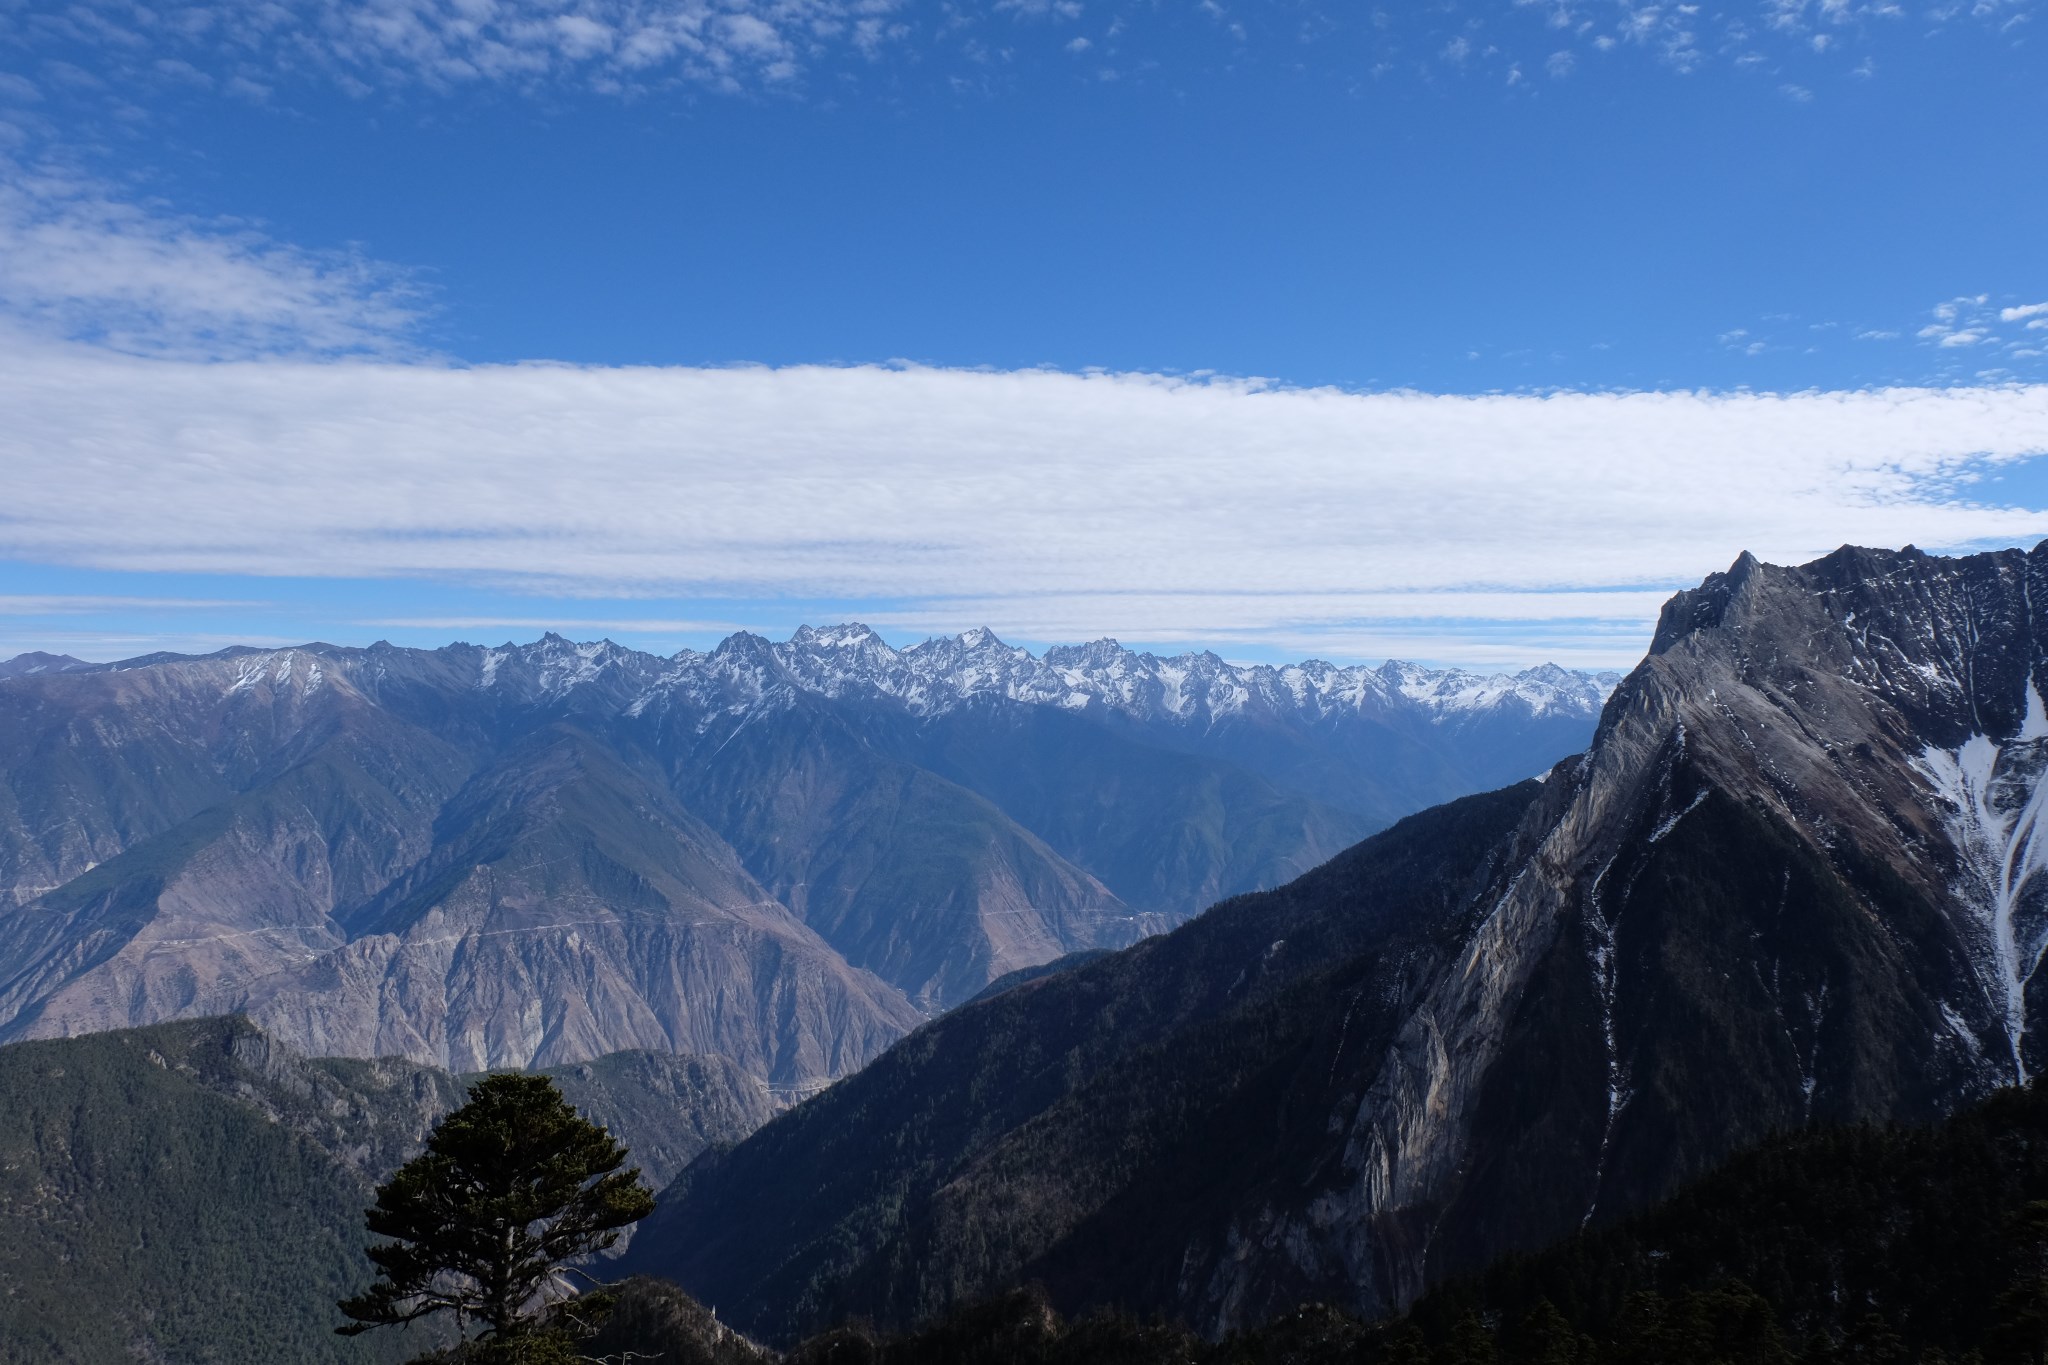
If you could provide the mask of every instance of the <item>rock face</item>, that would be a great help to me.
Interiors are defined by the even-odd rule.
[[[1235,668],[1207,655],[1161,660],[1104,643],[1034,656],[981,631],[896,652],[862,627],[836,627],[775,644],[747,635],[669,659],[551,636],[522,648],[234,650],[203,658],[156,656],[103,667],[38,656],[0,669],[0,1038],[60,1036],[226,1011],[245,1011],[294,1047],[316,1053],[404,1056],[453,1069],[561,1064],[628,1047],[721,1055],[794,1094],[849,1073],[933,1012],[972,997],[995,978],[1078,951],[1122,947],[1183,920],[1216,898],[1296,876],[1396,814],[1552,760],[1583,742],[1610,681],[1551,669],[1492,679],[1411,669]]]
[[[1674,1182],[1769,1132],[1813,1120],[1931,1116],[2026,1076],[2040,1040],[2030,996],[2045,934],[2032,831],[2048,737],[2039,690],[2048,668],[2048,549],[1949,559],[1848,549],[1796,570],[1763,566],[1748,556],[1667,605],[1649,656],[1612,699],[1587,759],[1560,772],[1522,820],[1514,859],[1458,959],[1417,1002],[1347,1126],[1346,1184],[1291,1228],[1388,1301],[1406,1301],[1426,1282],[1669,1192]],[[1386,1239],[1318,1233],[1318,1216],[1332,1229],[1398,1222],[1415,1240],[1390,1256]]]
[[[1068,1310],[1105,1302],[1166,1311],[1216,1333],[1315,1297],[1370,1313],[1410,1301],[1423,1287],[1648,1203],[1765,1134],[1813,1120],[1933,1117],[2048,1065],[2037,967],[2048,939],[2047,842],[2035,839],[2048,753],[2048,547],[1954,559],[1851,548],[1795,569],[1748,558],[1667,604],[1650,654],[1610,698],[1590,750],[1536,782],[1415,816],[1279,891],[1241,898],[1138,948],[1006,991],[930,1026],[862,1074],[684,1174],[634,1248],[639,1267],[668,1272],[744,1326],[781,1338],[846,1313],[902,1324],[1021,1279],[1043,1281]],[[743,1217],[746,1199],[776,1181],[805,1195],[771,1217]]]

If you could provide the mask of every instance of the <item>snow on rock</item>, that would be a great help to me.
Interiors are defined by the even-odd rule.
[[[1166,657],[1129,649],[1110,638],[1033,653],[982,627],[895,650],[865,624],[846,623],[822,628],[803,626],[780,644],[748,632],[735,633],[709,652],[683,650],[665,659],[605,641],[577,642],[552,632],[526,645],[447,647],[476,689],[497,693],[507,705],[575,704],[636,717],[653,710],[682,708],[706,718],[791,705],[801,695],[888,701],[919,717],[933,717],[987,699],[1123,716],[1140,721],[1205,728],[1240,717],[1274,717],[1310,722],[1348,715],[1454,725],[1495,716],[1594,718],[1621,679],[1619,672],[1586,673],[1545,665],[1509,675],[1433,669],[1401,661],[1341,667],[1317,659],[1282,666],[1231,664],[1208,650]],[[399,652],[383,645],[366,652],[315,646],[294,650],[225,652],[217,657],[228,695],[264,686],[313,692],[339,678],[369,686],[385,680]],[[2029,723],[2048,736],[2048,716],[2035,696]]]
[[[1939,802],[1939,813],[1963,864],[1956,889],[1958,900],[1980,917],[1976,969],[2006,1019],[2016,1079],[2024,1084],[2028,1074],[2019,1048],[2026,1024],[2026,989],[2048,951],[2048,917],[2024,914],[2029,892],[2048,859],[2048,839],[2042,838],[2041,817],[2048,800],[2048,727],[2039,723],[2040,697],[2029,681],[2026,720],[2019,735],[2002,745],[1979,733],[1953,749],[1924,747],[1915,764]]]
[[[896,650],[864,624],[846,623],[827,628],[800,627],[782,644],[742,631],[707,653],[685,650],[663,661],[609,644],[573,645],[557,636],[511,651],[539,670],[540,692],[553,696],[599,679],[607,668],[648,677],[622,709],[635,717],[660,706],[727,715],[789,704],[800,694],[887,699],[917,716],[937,716],[984,698],[1204,726],[1249,713],[1314,719],[1343,714],[1406,714],[1441,723],[1502,713],[1593,717],[1620,680],[1620,673],[1583,673],[1546,665],[1515,674],[1484,675],[1401,663],[1340,668],[1319,660],[1284,666],[1230,664],[1209,651],[1165,657],[1127,649],[1112,639],[1050,648],[1040,657],[981,628]],[[497,650],[484,656],[483,687],[498,674]]]

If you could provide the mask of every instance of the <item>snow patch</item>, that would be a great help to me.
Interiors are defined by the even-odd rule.
[[[1700,806],[1707,797],[1708,788],[1702,787],[1686,807],[1666,817],[1648,837],[1648,842],[1653,844],[1660,841],[1669,834],[1685,816]]]
[[[1958,1012],[1948,1002],[1944,1001],[1940,1003],[1940,1012],[1951,1034],[1963,1043],[1971,1053],[1981,1055],[1982,1050],[1981,1041]]]
[[[634,716],[659,703],[734,714],[761,705],[787,705],[793,692],[835,697],[861,693],[892,700],[916,717],[937,716],[988,697],[1074,711],[1103,710],[1142,720],[1203,727],[1243,715],[1314,721],[1352,715],[1451,726],[1503,712],[1517,720],[1569,716],[1592,720],[1621,680],[1619,673],[1586,674],[1548,665],[1513,674],[1485,676],[1400,662],[1343,668],[1319,661],[1284,666],[1231,664],[1206,651],[1165,658],[1130,650],[1109,639],[1049,649],[1042,656],[1005,643],[984,627],[895,650],[866,626],[851,623],[821,628],[801,627],[782,644],[741,633],[707,654],[684,650],[667,659],[644,656],[605,641],[577,644],[553,633],[530,645],[482,651],[476,687],[489,689],[504,681],[507,660],[530,667],[536,690],[550,697],[623,670],[635,686],[621,709]]]
[[[2048,737],[2048,708],[2044,708],[2042,697],[2031,675],[2026,686],[2026,710],[2018,740],[2025,743]]]
[[[2048,766],[2048,742],[2028,734],[2041,701],[2030,681],[2028,701],[2029,723],[2017,738],[2003,746],[1979,733],[1952,751],[1928,745],[1912,763],[1939,800],[1938,813],[1962,860],[1957,899],[1977,912],[1987,942],[1975,965],[2007,1027],[2015,1074],[2022,1084],[2029,1078],[2020,1047],[2026,1026],[2025,992],[2048,947],[2048,923],[2021,924],[2020,911],[2029,888],[2048,861],[2048,841],[2041,837],[2042,814],[2048,806],[2048,784],[2041,781]]]

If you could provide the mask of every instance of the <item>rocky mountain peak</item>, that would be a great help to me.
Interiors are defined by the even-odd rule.
[[[896,652],[874,631],[863,623],[851,622],[815,629],[807,625],[799,626],[788,643],[792,647],[809,650],[847,652],[862,654],[884,653],[893,656]]]
[[[714,665],[728,667],[739,665],[768,668],[776,667],[779,663],[774,644],[764,637],[751,632],[742,631],[726,637],[706,656],[693,654],[692,659],[706,659]]]
[[[1056,668],[1083,671],[1096,671],[1116,668],[1132,656],[1115,638],[1103,637],[1090,642],[1069,646],[1058,646],[1048,649],[1044,657],[1046,663]]]
[[[1280,891],[1223,905],[1151,944],[939,1021],[888,1076],[888,1103],[969,1118],[972,1144],[935,1155],[868,1136],[835,1147],[842,1125],[887,1123],[868,1077],[850,1079],[830,1120],[772,1130],[733,1154],[737,1218],[692,1273],[753,1312],[820,1300],[890,1282],[875,1308],[979,1291],[1025,1264],[1082,1307],[1106,1297],[1183,1317],[1216,1334],[1309,1298],[1380,1313],[1497,1258],[1641,1208],[1738,1149],[1808,1123],[1931,1119],[2048,1065],[2048,701],[2048,546],[1953,558],[1848,547],[1804,566],[1771,565],[1747,554],[1666,606],[1655,650],[1614,690],[1591,748],[1536,783],[1417,814]],[[1376,669],[1218,669],[1215,690],[1193,688],[1200,660],[1048,651],[1070,692],[1209,734],[1226,686],[1243,688],[1242,714],[1433,716],[1446,727],[1604,695],[1604,680],[1549,667],[1496,678],[1392,662]],[[975,1095],[980,1076],[1015,1076],[1013,1039],[1041,1030],[1090,1039],[1096,1070],[1040,1108]],[[762,1232],[751,1284],[741,1264],[765,1170],[805,1172],[797,1235]],[[1248,1042],[1272,1021],[1253,1002],[1268,973],[1302,1020],[1299,1034]],[[1176,1035],[1125,1041],[1122,1031],[1169,999],[1197,1013]],[[1129,1216],[1198,1187],[1202,1202],[1153,1236]],[[694,1240],[720,1199],[715,1172],[677,1218]],[[858,1276],[806,1257],[866,1236]],[[979,1259],[991,1219],[1022,1244],[999,1266]],[[1153,1143],[1173,1155],[1137,1169],[1100,1157]],[[896,1208],[918,1208],[919,1225],[876,1235]],[[1282,1130],[1248,1155],[1242,1132]],[[1201,1094],[1205,1118],[1188,1118],[1185,1094]],[[887,1188],[891,1212],[862,1203]]]

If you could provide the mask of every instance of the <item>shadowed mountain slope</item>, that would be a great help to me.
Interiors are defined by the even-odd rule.
[[[685,1174],[634,1251],[638,1266],[668,1272],[747,1326],[785,1339],[845,1313],[901,1325],[1023,1279],[1041,1279],[1066,1310],[1113,1302],[1221,1332],[1314,1297],[1372,1314],[1409,1302],[1428,1285],[1644,1206],[1743,1146],[1804,1122],[1933,1118],[2030,1072],[2041,1041],[2034,971],[2048,937],[2048,841],[2033,837],[2048,763],[2048,548],[1952,558],[1849,548],[1798,569],[1741,561],[1667,605],[1651,653],[1611,697],[1589,753],[1524,786],[1415,816],[1284,889],[1231,902],[1142,948],[1013,990],[926,1027],[861,1075]],[[777,1220],[741,1214],[771,1172],[795,1201]]]
[[[1651,1365],[1836,1365],[1846,1361],[2018,1360],[2039,1349],[2039,1269],[2044,1229],[2027,1207],[2048,1193],[2048,1091],[2038,1082],[1999,1091],[1985,1104],[1929,1124],[1818,1126],[1770,1140],[1622,1224],[1583,1232],[1537,1254],[1509,1258],[1427,1296],[1406,1317],[1366,1322],[1321,1304],[1304,1304],[1250,1330],[1208,1343],[1176,1326],[1110,1313],[1064,1321],[1036,1286],[966,1305],[912,1334],[884,1334],[856,1321],[825,1330],[790,1350],[787,1365],[1467,1365],[1476,1360],[1542,1365],[1600,1362]],[[625,1303],[598,1347],[668,1365],[762,1360],[673,1284],[640,1277],[624,1285]]]
[[[632,1268],[673,1278],[744,1328],[784,1339],[849,1315],[903,1324],[1024,1277],[1061,1281],[1067,1256],[1079,1281],[1098,1270],[1091,1250],[1105,1234],[1121,1244],[1101,1254],[1108,1298],[1131,1296],[1189,1236],[1304,1161],[1337,1161],[1342,1141],[1272,1122],[1299,1092],[1319,1098],[1334,1071],[1364,1067],[1394,1024],[1408,974],[1456,949],[1462,909],[1498,864],[1497,849],[1538,789],[1533,783],[1416,815],[1280,890],[1224,903],[1182,929],[1101,960],[1016,986],[918,1031],[855,1077],[782,1117],[738,1148],[696,1165],[667,1193],[633,1249]],[[1151,1285],[1153,1302],[1170,1302],[1170,1285]]]

